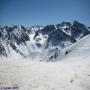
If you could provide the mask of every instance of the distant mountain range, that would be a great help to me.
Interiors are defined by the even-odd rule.
[[[51,61],[56,61],[56,59],[62,57],[64,55],[69,54],[67,53],[71,52],[66,49],[67,50],[63,50],[78,41],[87,35],[90,34],[90,27],[83,24],[77,21],[69,22],[67,22],[63,21],[62,23],[54,25],[39,26],[39,25],[34,26],[30,27],[27,28],[27,27],[17,25],[5,26],[0,26],[0,57],[4,57],[9,58],[7,57],[15,58],[13,57],[22,58],[30,58],[30,60],[35,60],[44,61],[42,60]]]

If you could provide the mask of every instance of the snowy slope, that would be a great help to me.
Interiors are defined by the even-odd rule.
[[[90,56],[90,35],[87,36],[75,44],[70,48],[71,50],[71,52],[67,54],[63,60],[59,62],[40,62],[33,61],[33,62],[29,60],[21,60],[13,59],[14,60],[7,59],[9,60],[4,59],[0,61],[0,87],[7,86],[16,87],[14,86],[19,87],[19,90],[90,90]]]
[[[82,39],[69,47],[68,48],[67,50],[71,50],[70,51],[65,57],[65,59],[70,60],[72,60],[73,59],[74,61],[74,57],[76,59],[77,57],[77,61],[79,59],[85,60],[86,61],[89,57],[90,59],[90,35],[86,36]]]

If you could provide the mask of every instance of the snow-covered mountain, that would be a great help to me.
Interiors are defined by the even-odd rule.
[[[22,60],[14,58],[11,59],[9,58],[0,59],[0,87],[2,87],[2,89],[9,87],[10,87],[12,90],[14,86],[16,89],[16,90],[20,89],[18,90],[90,90],[90,35],[87,35],[82,39],[68,47],[67,46],[68,50],[71,50],[69,54],[66,54],[65,58],[62,59],[62,61],[56,62],[44,62],[30,61],[30,59],[22,59]],[[51,52],[53,52],[52,50]]]
[[[87,35],[90,34],[90,30],[89,27],[77,21],[75,21],[71,23],[69,22],[63,22],[59,24],[55,25],[38,26],[40,25],[33,26],[29,28],[22,26],[17,25],[5,26],[0,26],[0,57],[10,57],[25,58],[29,58],[33,60],[36,59],[41,61],[44,60],[51,61],[55,60],[58,56],[62,56],[63,50],[66,55],[68,53],[67,49],[65,52],[64,49],[70,46],[81,39],[82,38]]]

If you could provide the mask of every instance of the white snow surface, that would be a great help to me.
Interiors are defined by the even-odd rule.
[[[19,60],[15,58],[11,59],[9,59],[1,58],[0,63],[0,87],[19,87],[19,90],[90,90],[90,35],[88,35],[81,40],[70,47],[68,48],[72,51],[70,53],[65,56],[65,58],[57,62],[43,62],[27,60]]]

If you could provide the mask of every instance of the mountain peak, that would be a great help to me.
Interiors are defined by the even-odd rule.
[[[3,57],[1,56],[9,57],[13,57],[13,53],[15,55],[19,55],[20,57],[29,58],[41,57],[42,55],[44,56],[40,59],[47,59],[45,60],[55,59],[60,53],[61,51],[62,53],[63,49],[71,45],[80,39],[89,34],[90,34],[90,30],[86,25],[82,24],[81,23],[77,21],[73,21],[73,24],[70,22],[63,21],[62,23],[54,25],[52,24],[44,26],[36,25],[28,28],[21,25],[16,25],[4,26],[0,26],[0,56]],[[53,50],[57,50],[56,51],[50,54],[48,53],[51,51],[55,51]],[[55,49],[56,47],[58,50]],[[60,52],[58,52],[59,50]]]

